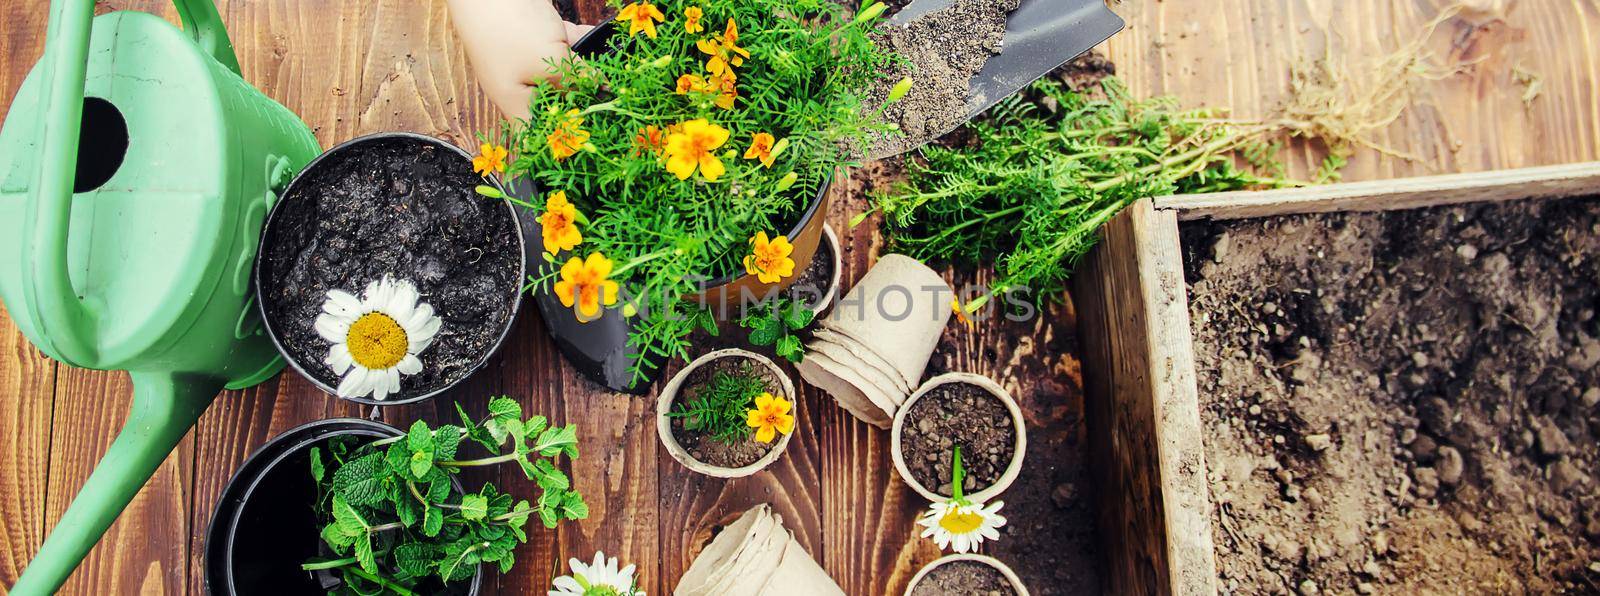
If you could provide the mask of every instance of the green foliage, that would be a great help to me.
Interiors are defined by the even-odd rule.
[[[880,20],[871,13],[859,15],[830,0],[661,0],[656,4],[667,19],[654,25],[658,36],[628,35],[625,23],[609,41],[609,53],[552,64],[560,83],[541,82],[533,88],[529,120],[505,123],[504,132],[513,155],[507,175],[532,179],[546,193],[562,191],[588,220],[572,257],[600,253],[615,263],[611,278],[622,286],[621,309],[637,313],[628,342],[635,359],[630,368],[637,383],[669,359],[688,356],[688,335],[709,320],[701,307],[688,298],[699,293],[698,282],[743,271],[754,233],[782,234],[803,212],[805,206],[838,168],[855,160],[851,149],[892,130],[873,110],[863,110],[861,93],[892,59],[870,39]],[[664,167],[668,157],[636,140],[651,127],[668,136],[672,127],[700,118],[731,133],[727,142],[713,153],[728,170],[713,182],[700,171],[682,181]],[[735,68],[737,96],[730,110],[717,105],[718,92],[677,92],[680,76],[712,77],[707,58],[696,42],[721,39],[730,18],[738,25],[738,44],[751,54]],[[556,156],[548,138],[569,122],[574,109],[582,119],[581,129],[588,133],[584,149],[569,157]],[[758,133],[772,134],[780,148],[771,167],[743,156]],[[686,32],[684,9],[701,6],[703,32]],[[558,272],[549,268],[532,286],[548,290]]]
[[[773,346],[776,355],[796,363],[803,362],[805,351],[800,339],[794,333],[804,329],[812,323],[816,314],[799,301],[787,296],[783,296],[763,302],[749,309],[739,321],[740,326],[749,330],[748,341],[755,346]]]
[[[752,430],[747,424],[747,412],[753,407],[754,399],[766,391],[765,383],[751,364],[745,362],[735,371],[716,371],[708,382],[698,387],[684,387],[682,391],[696,390],[694,395],[684,395],[667,417],[683,419],[684,429],[705,434],[715,441],[726,444],[735,444],[748,439]]]
[[[1133,100],[1118,81],[1108,78],[1101,83],[1104,98],[1073,92],[1057,81],[1045,80],[998,105],[983,118],[967,125],[973,141],[954,148],[930,146],[909,162],[908,182],[874,198],[875,208],[882,211],[891,249],[925,260],[942,260],[977,265],[993,264],[998,273],[992,293],[1028,288],[1034,296],[1059,296],[1077,261],[1098,241],[1098,228],[1127,205],[1146,197],[1287,185],[1273,145],[1266,142],[1270,127],[1234,123],[1206,110],[1182,110],[1172,98]],[[972,312],[989,299],[986,295],[965,305]]]
[[[581,495],[570,488],[569,478],[553,463],[558,456],[578,457],[575,426],[553,427],[542,415],[523,418],[520,404],[505,396],[491,400],[486,417],[475,421],[457,405],[462,425],[431,426],[417,420],[403,436],[363,443],[345,435],[329,441],[326,460],[321,447],[310,450],[312,477],[318,488],[317,512],[324,525],[320,537],[338,558],[308,561],[304,570],[333,569],[344,579],[339,594],[411,594],[421,582],[431,579],[448,582],[470,579],[479,564],[495,564],[503,573],[513,566],[515,545],[527,541],[526,525],[529,517],[537,517],[546,528],[553,528],[561,521],[587,518],[588,508]],[[465,468],[515,462],[540,489],[535,503],[519,500],[488,483],[472,493],[459,494],[452,489],[451,478]],[[481,459],[459,459],[464,440],[476,444],[492,455]]]

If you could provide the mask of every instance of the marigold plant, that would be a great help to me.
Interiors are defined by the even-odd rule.
[[[871,39],[883,10],[870,6],[858,13],[826,0],[680,0],[613,2],[620,19],[609,27],[605,51],[552,64],[559,81],[538,84],[531,95],[530,120],[507,122],[503,134],[513,154],[506,176],[531,178],[540,192],[524,206],[558,191],[586,221],[562,214],[552,219],[578,228],[561,240],[582,238],[577,244],[546,243],[561,250],[545,260],[569,265],[580,256],[602,255],[612,263],[608,280],[621,285],[621,299],[613,305],[602,298],[603,316],[633,316],[630,346],[638,354],[632,367],[637,382],[669,358],[687,356],[687,337],[697,323],[706,321],[705,306],[693,301],[703,281],[747,272],[746,261],[771,262],[761,281],[771,283],[793,276],[796,267],[778,268],[788,256],[753,252],[752,237],[775,238],[788,234],[836,170],[850,163],[869,137],[891,132],[878,110],[863,108],[862,93],[893,59]],[[566,281],[564,295],[573,295],[574,277],[549,266],[534,282],[535,291],[551,291],[552,281]],[[577,293],[582,307],[594,307],[593,294]]]

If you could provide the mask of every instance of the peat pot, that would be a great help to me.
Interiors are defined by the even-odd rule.
[[[1016,480],[1022,469],[1027,447],[1026,425],[1020,409],[1015,401],[1005,389],[986,377],[970,373],[954,372],[934,377],[920,387],[899,409],[891,429],[891,455],[896,470],[902,479],[916,492],[931,501],[943,501],[950,497],[935,492],[938,486],[927,486],[920,482],[908,467],[905,441],[907,433],[908,420],[918,402],[928,397],[932,391],[947,385],[960,384],[976,387],[993,396],[1004,405],[1015,431],[1014,436],[1012,457],[999,477],[988,486],[964,496],[975,503],[986,502],[998,496]]]
[[[331,344],[316,334],[313,324],[329,289],[340,289],[362,298],[366,285],[387,276],[415,284],[420,302],[430,305],[443,324],[432,343],[416,355],[423,365],[420,373],[401,376],[399,391],[380,401],[373,395],[343,398],[367,405],[396,405],[422,401],[455,386],[483,367],[504,342],[520,308],[528,259],[525,220],[508,201],[486,199],[474,190],[486,181],[472,171],[470,154],[444,141],[412,133],[380,133],[349,140],[315,158],[291,184],[266,219],[254,278],[267,333],[292,368],[325,392],[336,395],[340,377],[323,361]]]
[[[207,530],[204,554],[204,577],[206,593],[237,596],[323,593],[339,585],[336,574],[305,571],[299,566],[310,559],[326,555],[321,543],[320,528],[313,507],[317,494],[310,472],[310,449],[338,436],[355,436],[374,440],[403,435],[399,429],[377,422],[359,419],[328,419],[302,425],[275,437],[249,457],[223,489]],[[469,582],[455,582],[436,594],[477,595],[483,575],[481,566]],[[459,483],[452,479],[456,492],[462,491]]]
[[[725,362],[743,360],[753,365],[757,373],[768,377],[767,391],[788,400],[798,409],[798,398],[792,381],[773,361],[761,355],[741,349],[725,349],[711,352],[697,358],[682,369],[664,386],[657,399],[656,418],[658,435],[667,452],[677,461],[695,472],[718,478],[734,478],[752,475],[770,465],[780,457],[792,438],[793,433],[779,435],[772,447],[758,459],[745,465],[734,467],[716,465],[698,460],[674,436],[672,420],[668,415],[679,395],[696,376],[695,372],[703,367]],[[796,409],[790,412],[799,420],[800,414]]]
[[[938,568],[957,562],[970,562],[990,567],[996,570],[1009,584],[1018,596],[1029,596],[1029,592],[1013,570],[1003,563],[991,557],[975,554],[952,554],[940,558],[925,566],[915,574],[908,584],[904,596],[912,596],[917,586],[932,572]]]

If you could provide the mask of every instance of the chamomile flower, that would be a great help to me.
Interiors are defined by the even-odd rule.
[[[606,558],[603,552],[597,552],[592,563],[586,564],[575,558],[569,559],[570,575],[558,577],[553,582],[553,589],[547,592],[547,596],[646,596],[645,592],[636,588],[635,567],[632,563],[619,569],[617,557]]]
[[[962,502],[953,499],[931,504],[929,510],[917,522],[926,528],[920,536],[930,537],[936,542],[941,550],[950,548],[959,553],[974,552],[984,540],[995,540],[999,538],[998,528],[1004,526],[1006,519],[997,513],[1004,504],[998,501],[985,505]]]
[[[336,390],[339,397],[364,397],[371,394],[378,401],[400,391],[401,375],[417,375],[423,368],[418,355],[430,346],[443,323],[429,304],[419,302],[419,293],[412,283],[386,277],[367,286],[362,298],[342,290],[331,290],[313,327],[320,336],[332,344],[324,361],[341,380]]]

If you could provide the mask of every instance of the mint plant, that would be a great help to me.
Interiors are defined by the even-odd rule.
[[[315,446],[310,453],[310,472],[317,486],[316,510],[322,524],[321,539],[338,558],[315,559],[302,565],[304,570],[333,570],[344,580],[336,594],[414,594],[418,585],[430,580],[449,582],[470,579],[479,564],[495,564],[503,574],[513,568],[515,545],[526,542],[528,518],[537,518],[545,528],[555,528],[560,521],[587,518],[588,506],[555,462],[562,455],[575,459],[579,454],[575,426],[553,427],[545,417],[536,415],[523,419],[520,404],[504,396],[491,400],[486,417],[475,422],[457,403],[461,424],[433,427],[417,420],[405,435],[363,443],[352,436],[331,439],[326,454]],[[466,468],[515,463],[540,490],[533,502],[499,491],[492,483],[465,494],[453,491],[451,478]],[[460,456],[464,448],[474,442],[490,455],[470,460]]]
[[[759,346],[772,346],[777,355],[795,363],[803,362],[805,351],[802,343],[795,333],[812,324],[815,314],[798,300],[786,296],[763,302],[749,309],[740,320],[740,326],[750,330],[748,338],[751,344]]]

